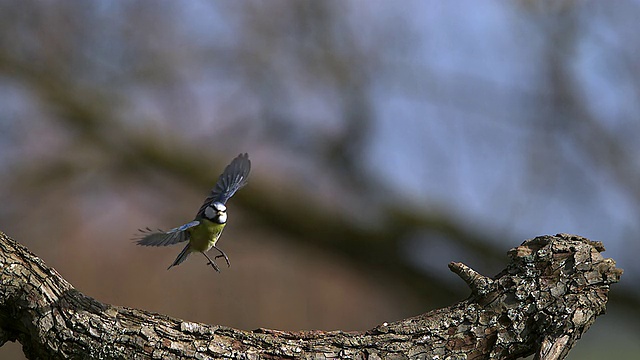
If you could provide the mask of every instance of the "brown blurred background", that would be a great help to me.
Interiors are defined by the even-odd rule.
[[[0,230],[27,246],[84,293],[103,302],[153,311],[188,320],[243,328],[362,330],[453,303],[469,295],[463,283],[447,270],[448,261],[462,261],[484,274],[493,275],[506,265],[506,250],[536,235],[569,232],[605,242],[607,252],[626,273],[613,289],[608,314],[600,318],[574,350],[570,359],[631,358],[640,350],[640,267],[636,259],[640,251],[640,108],[640,2],[628,0],[607,4],[596,1],[437,2],[321,1],[224,1],[89,1],[0,1]],[[249,185],[228,203],[229,223],[219,244],[231,258],[232,267],[215,274],[197,254],[178,267],[165,271],[182,246],[158,249],[133,246],[131,239],[139,227],[170,228],[190,221],[224,166],[239,152],[249,152],[254,166]],[[0,359],[21,358],[20,346],[11,343],[0,349]]]

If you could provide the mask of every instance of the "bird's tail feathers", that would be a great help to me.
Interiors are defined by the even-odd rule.
[[[190,250],[190,246],[191,245],[187,244],[175,260],[167,269],[167,270],[174,266],[176,266],[180,264],[187,259],[187,258],[191,252]]]

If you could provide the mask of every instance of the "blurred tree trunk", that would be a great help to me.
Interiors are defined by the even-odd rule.
[[[604,248],[601,243],[572,235],[541,236],[527,241],[508,252],[511,261],[507,268],[493,278],[484,277],[462,263],[450,263],[450,269],[461,277],[471,288],[471,296],[462,302],[411,318],[383,324],[364,332],[322,331],[302,331],[296,332],[261,329],[246,331],[220,326],[188,322],[145,311],[103,304],[77,291],[53,269],[21,245],[0,232],[0,346],[8,341],[20,341],[28,358],[66,359],[71,358],[133,359],[162,358],[315,358],[388,359],[423,358],[512,359],[536,353],[536,359],[563,359],[576,341],[605,310],[610,284],[618,282],[622,272],[611,259],[604,259],[600,253]]]

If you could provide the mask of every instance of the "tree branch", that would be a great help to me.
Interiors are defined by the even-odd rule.
[[[601,243],[573,235],[562,234],[534,238],[509,251],[511,261],[508,267],[491,280],[461,263],[451,263],[450,268],[470,286],[472,293],[469,298],[451,306],[392,323],[385,323],[365,332],[323,331],[304,331],[296,332],[261,329],[246,331],[222,326],[193,323],[145,311],[103,304],[77,291],[53,269],[21,245],[0,232],[0,346],[9,341],[20,341],[27,357],[58,359],[74,358],[137,359],[160,358],[239,358],[243,359],[274,358],[307,358],[396,359],[417,358],[513,359],[536,353],[536,359],[563,359],[577,340],[605,310],[610,284],[618,282],[622,272],[611,259],[604,259],[600,253],[604,248]]]

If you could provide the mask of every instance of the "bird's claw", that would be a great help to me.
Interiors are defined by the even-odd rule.
[[[207,265],[211,265],[214,269],[215,271],[220,272],[220,271],[219,267],[214,263],[216,262],[210,261],[207,264]]]
[[[226,254],[222,255],[219,255],[215,256],[214,260],[215,259],[222,257],[224,258],[229,268],[230,266],[230,262],[227,256],[226,255]]]

